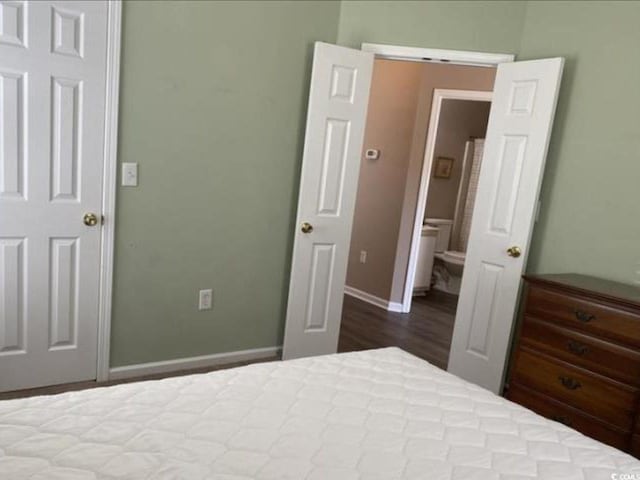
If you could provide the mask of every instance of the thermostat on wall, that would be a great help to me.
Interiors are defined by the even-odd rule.
[[[367,149],[365,152],[365,158],[369,160],[376,160],[379,158],[380,152],[379,150],[375,149]]]

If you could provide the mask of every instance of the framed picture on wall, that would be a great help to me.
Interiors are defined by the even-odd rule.
[[[434,170],[434,178],[441,178],[446,179],[450,178],[452,171],[454,159],[446,157],[437,157]]]

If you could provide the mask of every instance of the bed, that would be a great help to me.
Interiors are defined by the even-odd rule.
[[[203,374],[127,384],[55,395],[0,402],[0,479],[227,479],[364,480],[383,479],[594,479],[640,479],[640,461],[449,374],[395,347],[289,361],[258,364]]]

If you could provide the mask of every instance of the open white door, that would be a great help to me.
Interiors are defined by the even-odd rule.
[[[374,54],[318,42],[315,45],[301,178],[283,351],[284,359],[332,353],[336,352],[340,326],[344,289],[362,146]]]
[[[448,371],[497,393],[501,389],[522,275],[526,262],[557,99],[563,65],[563,58],[549,59],[502,64],[498,66],[475,207],[454,329]]]

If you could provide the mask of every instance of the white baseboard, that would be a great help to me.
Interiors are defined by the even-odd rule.
[[[403,311],[403,304],[399,302],[389,302],[387,309],[388,311],[402,313]]]
[[[166,373],[197,368],[210,367],[239,362],[255,360],[266,358],[278,355],[281,352],[282,346],[269,347],[238,351],[184,358],[155,362],[144,363],[111,368],[109,371],[109,380],[115,380],[147,375],[162,373]]]
[[[389,301],[368,293],[349,286],[345,286],[344,293],[358,299],[383,309],[394,312],[402,312],[402,303],[394,302]]]

